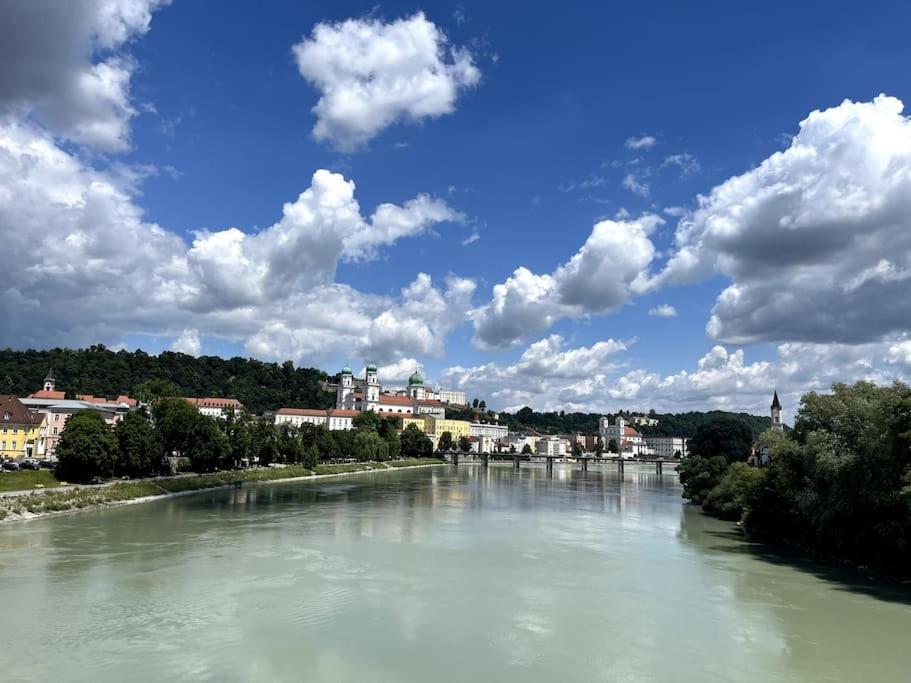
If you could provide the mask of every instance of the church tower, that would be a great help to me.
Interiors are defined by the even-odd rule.
[[[771,406],[771,415],[772,429],[779,431],[783,431],[783,425],[781,417],[782,413],[782,408],[776,389]]]
[[[343,410],[353,408],[353,376],[351,368],[346,365],[341,372],[340,381],[337,387],[337,409]]]
[[[379,400],[381,387],[379,381],[377,368],[375,364],[371,363],[366,366],[365,410],[379,411]]]
[[[55,380],[52,369],[50,368],[44,381],[43,388],[44,391],[55,391]]]

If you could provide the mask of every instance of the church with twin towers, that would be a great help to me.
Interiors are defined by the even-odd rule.
[[[409,377],[406,389],[384,390],[376,364],[368,363],[365,368],[363,379],[355,377],[351,367],[347,365],[342,368],[336,388],[336,410],[373,411],[382,414],[399,416],[404,415],[431,414],[445,417],[445,404],[462,406],[466,404],[465,392],[438,389],[425,385],[424,378],[418,369]]]

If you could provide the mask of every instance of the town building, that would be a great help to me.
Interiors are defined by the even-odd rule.
[[[436,444],[442,433],[449,432],[456,446],[461,437],[469,438],[471,434],[471,425],[468,421],[440,418],[427,414],[418,416],[404,417],[402,421],[402,429],[406,428],[410,425],[414,425],[428,436]]]
[[[37,456],[37,452],[40,428],[43,418],[31,412],[17,397],[10,395],[0,395],[0,457],[18,459],[25,457],[30,458]]]
[[[436,398],[445,404],[460,406],[464,406],[467,405],[466,395],[465,392],[459,391],[445,390],[441,388],[436,393]]]
[[[661,458],[669,459],[686,457],[688,454],[687,450],[688,440],[682,437],[652,436],[645,436],[645,441],[654,456]]]
[[[658,419],[643,415],[634,415],[630,417],[630,421],[637,426],[656,426],[660,423]]]
[[[574,449],[577,445],[584,452],[595,452],[597,448],[599,436],[595,435],[587,435],[578,433],[567,436],[566,438],[570,445],[570,448]]]
[[[469,441],[471,445],[471,452],[481,454],[489,454],[497,451],[498,444],[497,440],[491,437],[481,435],[483,436],[470,436]]]
[[[603,416],[599,421],[599,433],[603,441],[605,450],[609,449],[612,441],[616,443],[621,457],[630,458],[652,455],[648,445],[645,440],[637,430],[628,424],[624,418],[618,416],[612,425],[609,418]]]
[[[495,439],[502,439],[508,435],[508,427],[504,425],[484,423],[470,423],[470,436],[477,437],[487,437]]]
[[[42,389],[19,400],[29,411],[39,419],[38,437],[32,457],[41,458],[55,458],[57,444],[69,417],[82,410],[94,410],[100,413],[106,423],[113,425],[120,421],[127,412],[137,409],[138,402],[124,394],[112,399],[86,394],[78,394],[76,399],[65,399],[66,393],[56,389],[56,382],[51,369],[43,382]]]
[[[353,429],[353,418],[360,413],[353,410],[321,409],[280,408],[275,415],[275,425],[286,424],[297,427],[308,424],[318,426],[323,426],[332,431]]]
[[[241,402],[233,398],[205,397],[185,397],[184,399],[197,408],[201,414],[214,418],[226,418],[229,412],[233,412],[238,415],[244,411],[244,407]]]
[[[524,435],[512,434],[498,440],[500,452],[509,453],[521,453],[526,444],[532,452],[536,451],[538,439],[538,435]]]
[[[368,364],[365,370],[365,380],[355,379],[351,369],[348,365],[341,370],[339,383],[336,387],[336,408],[342,410],[364,411],[369,410],[384,413],[392,413],[400,416],[428,414],[440,418],[445,418],[445,407],[439,399],[435,398],[436,394],[425,386],[423,376],[416,370],[409,379],[407,388],[404,392],[394,393],[383,391],[376,365]]]
[[[567,454],[567,441],[562,438],[554,436],[547,436],[537,440],[536,449],[536,453],[540,455],[562,457]]]

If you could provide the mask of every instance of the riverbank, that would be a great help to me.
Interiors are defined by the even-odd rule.
[[[211,474],[188,475],[116,482],[98,485],[38,491],[28,491],[0,498],[0,523],[29,520],[54,515],[69,514],[85,510],[140,503],[217,488],[317,479],[400,469],[441,465],[444,461],[433,458],[392,461],[318,465],[313,471],[298,465],[291,465],[279,468],[262,468],[219,472]]]

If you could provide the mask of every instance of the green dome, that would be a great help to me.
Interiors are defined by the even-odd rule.
[[[409,378],[409,385],[422,385],[424,381],[422,375],[416,370]]]
[[[353,374],[351,369],[347,364],[346,367],[345,365],[341,371],[342,376],[343,375],[351,375]]]
[[[376,365],[371,363],[366,366],[366,371],[369,372],[377,372],[377,367]]]

